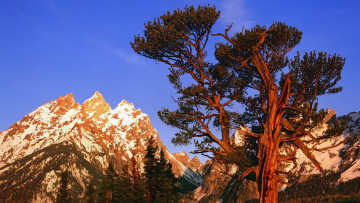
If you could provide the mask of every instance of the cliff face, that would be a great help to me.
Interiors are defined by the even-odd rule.
[[[205,173],[203,183],[203,185],[199,187],[195,190],[190,198],[186,199],[186,202],[215,202],[243,202],[254,199],[258,198],[259,196],[256,183],[252,181],[246,180],[238,180],[236,177],[238,172],[238,168],[236,165],[226,164],[221,164],[216,161],[210,161],[205,169]],[[229,176],[234,174],[234,177]]]
[[[114,162],[115,167],[118,171],[124,163],[130,163],[130,159],[134,156],[138,159],[141,166],[143,166],[147,140],[151,137],[155,138],[157,145],[164,150],[166,158],[172,163],[174,172],[177,176],[181,176],[196,187],[202,183],[202,175],[199,169],[190,164],[190,160],[179,160],[167,150],[160,139],[158,134],[151,124],[149,117],[131,104],[123,100],[115,109],[111,109],[100,93],[96,92],[93,96],[81,105],[76,103],[71,93],[43,105],[24,117],[21,121],[15,123],[5,131],[0,133],[0,200],[11,201],[18,201],[27,200],[39,202],[45,202],[54,201],[56,191],[59,186],[60,171],[65,168],[69,169],[73,197],[80,200],[84,195],[89,181],[99,182],[101,176],[107,167],[110,161]]]
[[[193,159],[190,160],[190,159],[187,153],[185,152],[180,152],[178,153],[173,153],[173,156],[187,167],[195,171],[201,171],[203,165],[200,161],[197,156],[194,156]]]

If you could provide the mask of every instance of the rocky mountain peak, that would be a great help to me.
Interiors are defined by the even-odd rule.
[[[188,166],[190,161],[190,159],[186,152],[181,152],[177,153],[173,153],[174,156],[185,165]]]
[[[131,111],[135,111],[134,105],[133,104],[126,101],[127,100],[123,100],[117,105],[116,109],[122,109],[128,112]]]
[[[181,152],[177,153],[173,153],[173,156],[178,160],[184,165],[187,167],[191,168],[191,169],[196,171],[200,171],[203,165],[200,161],[197,156],[194,156],[191,160],[186,152]]]
[[[231,140],[230,140],[232,145],[235,146],[239,147],[244,145],[245,144],[244,139],[245,139],[245,135],[249,132],[250,132],[250,129],[246,126],[240,126],[234,133],[231,138]]]
[[[60,97],[53,102],[51,102],[43,105],[49,105],[49,110],[53,112],[56,116],[61,115],[71,109],[76,108],[80,105],[78,104],[76,104],[75,100],[73,97],[72,93],[70,93],[65,96],[66,97],[62,96]]]
[[[55,100],[54,103],[58,104],[57,105],[65,108],[68,109],[74,108],[76,105],[75,99],[73,97],[72,93],[67,94],[64,98],[64,96],[62,96]]]
[[[336,111],[331,109],[327,109],[326,111],[326,115],[324,119],[323,123],[326,123],[332,118],[336,115]]]
[[[196,156],[195,156],[190,160],[193,161],[199,161],[198,157]]]
[[[200,161],[197,156],[195,156],[190,160],[190,164],[192,168],[197,169],[201,169],[201,168],[203,165]]]
[[[175,156],[179,156],[189,158],[186,152],[177,152],[179,153],[174,153]]]
[[[86,117],[90,117],[97,118],[103,114],[111,110],[111,108],[109,104],[107,103],[106,102],[101,94],[100,94],[97,90],[92,97],[84,102],[81,106],[82,109]]]

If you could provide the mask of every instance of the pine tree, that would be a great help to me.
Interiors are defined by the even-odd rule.
[[[95,203],[97,198],[95,197],[97,196],[96,193],[96,188],[92,180],[90,180],[88,187],[87,185],[86,198],[86,202],[91,203]]]
[[[178,198],[178,180],[175,176],[172,171],[172,164],[168,161],[165,158],[163,150],[161,150],[160,153],[160,157],[158,163],[158,169],[159,173],[158,182],[159,182],[158,187],[158,191],[156,199],[156,202],[177,202]]]
[[[102,186],[99,191],[97,197],[96,202],[99,203],[104,203],[105,201],[105,192],[104,194],[105,191],[103,186]]]
[[[66,203],[71,201],[71,195],[68,187],[69,185],[68,175],[69,176],[68,170],[65,170],[61,172],[60,185],[60,187],[57,195],[56,202],[62,203]]]
[[[133,183],[130,176],[129,171],[128,165],[124,165],[122,168],[122,170],[118,177],[115,178],[114,182],[114,186],[112,189],[113,193],[112,194],[112,201],[110,202],[134,202],[134,188],[132,187]]]
[[[139,172],[137,161],[135,158],[132,162],[133,166],[131,170],[135,176],[129,173],[129,167],[126,163],[121,169],[121,173],[117,174],[112,163],[109,163],[109,167],[107,169],[103,178],[103,183],[99,191],[98,195],[97,202],[101,203],[106,202],[130,202],[128,203],[134,202],[138,203],[147,202],[146,195],[146,188],[144,180]]]
[[[156,151],[157,151],[158,147],[154,147],[154,139],[151,137],[148,142],[147,153],[145,157],[145,173],[147,185],[148,194],[147,196],[148,202],[178,202],[178,190],[177,186],[179,181],[175,177],[172,171],[172,165],[165,158],[163,150],[160,151],[160,156],[158,159],[155,155]]]
[[[147,198],[148,202],[153,202],[156,198],[158,172],[157,164],[157,160],[155,156],[156,150],[157,152],[158,146],[154,147],[155,140],[151,136],[148,141],[148,145],[146,150],[145,161],[145,166],[144,166],[146,181],[147,194]]]
[[[133,155],[131,159],[132,166],[132,170],[133,186],[135,188],[137,188],[140,180],[140,176],[139,167],[135,156],[136,156],[135,152],[132,153]]]
[[[138,162],[137,155],[137,151],[138,142],[137,145],[133,151],[132,150],[132,155],[133,155],[131,159],[132,166],[132,170],[133,190],[133,201],[138,203],[145,202],[143,203],[147,202],[146,197],[146,189],[145,178],[141,176],[140,171],[140,165]]]
[[[134,189],[134,202],[139,203],[146,203],[147,201],[146,194],[147,196],[147,187],[145,179],[145,177],[138,179],[137,185]]]
[[[112,162],[110,162],[108,167],[103,178],[102,188],[101,186],[100,191],[100,193],[99,191],[97,202],[102,203],[107,203],[111,202],[113,194],[113,189],[115,185],[115,180],[117,177],[117,175]]]
[[[170,73],[169,80],[180,96],[175,101],[178,105],[178,109],[174,111],[163,109],[158,113],[161,120],[167,124],[179,129],[172,141],[176,144],[189,144],[193,141],[197,149],[195,153],[212,153],[214,158],[240,155],[244,162],[254,164],[243,168],[241,178],[246,178],[257,182],[260,195],[260,202],[277,202],[278,198],[277,192],[278,184],[285,183],[278,174],[285,173],[279,169],[280,162],[296,160],[295,153],[297,149],[301,150],[321,172],[325,172],[311,151],[315,150],[322,151],[316,146],[323,139],[327,139],[338,135],[346,128],[346,123],[329,123],[329,129],[321,135],[313,135],[312,130],[319,126],[326,115],[326,110],[318,110],[318,97],[327,94],[335,94],[343,89],[336,84],[341,78],[341,72],[345,62],[344,58],[336,54],[332,55],[322,52],[313,52],[305,53],[302,57],[299,53],[290,61],[286,55],[301,41],[302,33],[296,28],[281,22],[275,22],[269,27],[257,25],[251,29],[245,29],[229,37],[230,25],[223,33],[211,34],[213,26],[220,16],[220,12],[214,7],[200,5],[197,9],[187,5],[183,11],[179,9],[165,14],[156,19],[145,24],[144,36],[136,36],[131,45],[135,52],[146,57],[169,65]],[[245,124],[253,127],[246,136],[256,139],[257,148],[249,150],[238,149],[230,143],[230,137],[234,129],[238,129]],[[208,40],[212,37],[221,38],[215,49],[215,61],[209,61],[206,57]],[[291,145],[293,151],[286,155],[279,155],[279,149],[285,143]],[[233,106],[241,106],[246,107],[241,115]],[[255,156],[244,156],[243,152],[255,152]],[[310,143],[304,143],[304,138],[311,139]],[[256,161],[251,161],[249,157],[256,157]],[[186,83],[181,82],[186,77]]]

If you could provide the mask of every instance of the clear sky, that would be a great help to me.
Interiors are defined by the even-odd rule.
[[[171,152],[190,151],[193,147],[174,147],[170,141],[176,131],[162,123],[157,116],[157,111],[164,107],[175,108],[171,96],[175,96],[175,91],[167,80],[168,70],[166,66],[136,55],[130,47],[130,43],[136,34],[142,34],[145,22],[152,20],[166,12],[189,5],[215,5],[221,12],[221,18],[215,26],[215,32],[222,32],[229,24],[234,23],[232,31],[240,31],[242,27],[249,28],[257,24],[269,26],[273,21],[282,21],[303,31],[302,43],[289,54],[314,50],[340,54],[347,58],[340,83],[344,88],[343,92],[336,95],[320,97],[320,107],[334,109],[340,116],[355,111],[360,111],[360,64],[359,60],[360,34],[360,1],[355,0],[343,1],[333,0],[273,1],[217,0],[210,1],[196,0],[152,0],[123,1],[117,0],[100,1],[96,0],[1,0],[0,6],[0,131],[4,130],[41,105],[72,92],[78,104],[91,97],[98,90],[113,109],[123,98],[150,116],[153,125]],[[216,37],[209,46],[211,55]]]

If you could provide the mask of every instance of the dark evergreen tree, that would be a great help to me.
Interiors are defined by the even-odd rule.
[[[320,140],[338,135],[345,127],[344,123],[329,123],[329,130],[322,135],[315,136],[311,133],[313,129],[320,125],[326,114],[324,110],[318,110],[318,97],[325,94],[333,94],[339,92],[343,89],[337,86],[345,60],[342,56],[316,52],[305,53],[302,57],[298,54],[290,61],[286,55],[300,42],[302,34],[298,29],[281,22],[275,22],[269,27],[258,25],[251,29],[244,29],[232,36],[228,35],[231,25],[222,33],[212,35],[219,36],[226,42],[216,43],[215,54],[216,61],[212,63],[206,59],[207,54],[206,47],[214,24],[221,14],[214,7],[206,6],[199,6],[196,10],[193,6],[187,7],[183,10],[177,10],[165,14],[156,19],[145,24],[144,36],[136,36],[131,45],[135,52],[148,58],[165,63],[170,66],[169,80],[177,91],[180,96],[176,101],[178,105],[178,109],[174,111],[164,109],[158,113],[162,121],[169,125],[180,129],[173,139],[174,144],[189,144],[194,141],[198,153],[212,152],[215,158],[239,154],[245,163],[251,163],[255,165],[245,167],[240,178],[246,178],[257,181],[260,195],[260,202],[278,202],[277,191],[278,183],[283,184],[279,174],[283,173],[279,168],[279,162],[295,160],[295,151],[284,156],[279,154],[279,147],[285,143],[292,145],[292,149],[300,149],[314,164],[319,170],[324,171],[312,153],[313,150],[323,150],[316,147]],[[232,130],[236,129],[245,124],[252,126],[252,131],[246,135],[256,140],[257,149],[247,150],[238,149],[231,145],[230,138]],[[242,114],[232,107],[234,103],[246,107]],[[193,83],[182,83],[183,77],[192,79]],[[255,152],[255,156],[243,156],[245,152]],[[311,139],[310,143],[304,144],[303,137]],[[252,157],[256,157],[256,161],[248,160]]]
[[[69,174],[68,170],[65,170],[61,172],[60,185],[57,196],[56,201],[57,202],[62,203],[66,203],[71,201],[71,196],[68,186],[69,188],[69,180],[68,178]]]
[[[178,180],[175,176],[172,171],[172,164],[168,161],[165,158],[163,150],[161,150],[159,159],[157,167],[159,172],[158,177],[158,184],[156,202],[177,202],[179,198],[178,193]]]
[[[155,140],[151,137],[150,137],[147,144],[148,144],[146,151],[145,160],[145,164],[144,168],[146,181],[147,197],[148,202],[153,202],[156,198],[157,187],[158,171],[157,163],[158,161],[155,156],[155,154],[158,148],[157,146],[154,147]]]
[[[158,159],[155,155],[156,151],[157,151],[158,147],[154,147],[154,139],[151,137],[148,142],[147,153],[145,157],[145,173],[148,193],[147,198],[149,202],[178,202],[178,179],[174,175],[172,171],[172,165],[165,158],[164,153],[161,149],[160,153],[160,157]]]
[[[138,185],[140,180],[140,174],[139,169],[140,171],[139,166],[137,162],[136,155],[136,153],[134,152],[132,153],[133,155],[131,159],[132,169],[133,186],[135,188],[137,188]]]
[[[107,203],[111,202],[113,194],[113,189],[115,185],[115,179],[117,178],[117,174],[115,170],[112,162],[110,162],[108,167],[103,178],[102,185],[98,194],[98,197],[97,202],[102,203]]]
[[[146,187],[145,178],[141,176],[140,171],[140,164],[138,163],[138,159],[136,158],[137,154],[135,149],[132,153],[133,155],[131,159],[132,167],[132,171],[133,189],[133,201],[139,203],[143,202],[147,202],[146,198],[147,190],[146,192]]]
[[[105,191],[103,187],[103,185],[98,192],[97,198],[96,201],[98,203],[104,203],[105,201],[105,194],[107,193],[104,193]]]
[[[97,202],[101,203],[106,202],[137,202],[135,203],[147,202],[146,195],[146,187],[145,182],[143,177],[142,179],[140,173],[134,176],[129,173],[129,166],[125,164],[122,168],[121,173],[117,174],[111,162],[108,167],[103,178],[102,185],[98,193]],[[134,167],[139,167],[135,158],[135,163]],[[138,169],[132,169],[132,172],[140,170]]]
[[[130,176],[129,171],[128,165],[126,165],[122,167],[122,170],[118,177],[115,178],[114,182],[114,186],[112,189],[113,193],[112,194],[112,202],[134,202],[134,192],[133,183]]]
[[[134,189],[134,202],[139,203],[143,203],[148,202],[146,197],[147,193],[147,187],[145,177],[138,179],[137,185]]]
[[[86,198],[86,202],[91,203],[95,203],[97,198],[96,189],[96,187],[92,180],[90,180],[88,187],[87,185]]]

